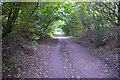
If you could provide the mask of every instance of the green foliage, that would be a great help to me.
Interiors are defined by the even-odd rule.
[[[2,66],[2,72],[10,71],[10,67],[9,69],[8,66]]]
[[[36,2],[32,3],[28,2],[27,3],[23,2],[24,3],[14,2],[15,3],[11,2],[9,3],[5,2],[7,3],[2,3],[3,9],[2,18],[3,22],[2,26],[3,32],[3,37],[4,37],[8,34],[13,33],[11,34],[16,34],[18,37],[19,40],[21,37],[25,37],[24,38],[29,41],[33,41],[33,42],[37,40],[42,38],[43,37],[47,34],[51,32],[53,29],[50,28],[52,27],[48,27],[52,24],[52,22],[56,21],[60,19],[60,17],[55,14],[56,12],[59,8],[58,8],[60,4],[61,3],[41,3],[43,2],[39,3],[34,3]],[[15,22],[13,21],[11,17],[14,17],[15,17],[15,14],[14,13],[16,9],[19,9],[18,13],[15,20]],[[9,22],[14,22],[14,25],[13,25]],[[18,7],[17,4],[20,4]],[[11,26],[9,25],[7,24],[11,24]],[[10,18],[9,15],[11,16]]]
[[[10,57],[7,61],[9,66],[11,63],[18,63],[19,61],[23,61],[23,59],[22,58],[18,58],[15,56]],[[4,65],[2,66],[0,66],[0,67],[2,71],[3,72],[10,71],[10,68],[8,66]]]
[[[9,63],[14,63],[12,62],[17,63],[18,61],[22,61],[22,58],[18,58],[15,56],[13,56],[6,61]]]
[[[57,23],[66,35],[67,34],[73,36],[74,38],[82,36],[82,35],[90,29],[94,31],[96,31],[95,32],[92,38],[93,39],[93,43],[96,44],[97,40],[101,38],[100,43],[102,46],[101,40],[102,42],[104,37],[105,37],[104,33],[103,35],[99,35],[99,31],[102,31],[103,33],[111,30],[111,31],[109,34],[113,33],[113,28],[118,23],[118,19],[117,21],[118,15],[118,9],[117,7],[118,3],[114,2],[107,3],[101,2],[97,3],[93,2],[89,3],[79,2],[75,3],[69,2],[50,2],[52,3],[46,2],[36,2],[32,3],[28,2],[27,3],[23,2],[22,3],[18,2],[13,2],[7,3],[9,2],[3,2],[2,4],[3,8],[2,15],[2,19],[3,25],[2,23],[3,37],[4,37],[8,34],[12,33],[17,35],[19,40],[22,36],[23,37],[27,40],[33,42],[42,38],[49,34],[52,36],[53,33],[54,35],[54,29],[56,29],[52,26]],[[66,22],[63,24],[61,23],[59,24],[56,22],[60,20]],[[118,29],[116,28],[114,28],[114,29]],[[98,42],[97,45],[99,44]]]
[[[116,27],[115,29],[116,24],[118,23],[117,20],[118,14],[117,14],[118,9],[117,7],[118,3],[107,3],[101,2],[99,3],[95,2],[97,3],[91,2],[93,3],[88,3],[78,2],[75,8],[75,11],[72,13],[68,15],[66,15],[67,20],[65,25],[62,28],[65,33],[74,37],[79,37],[86,33],[90,28],[94,33],[91,39],[92,39],[93,43],[94,48],[95,47],[99,47],[103,45],[105,43],[104,40],[106,40],[106,36],[106,34],[103,33],[106,33],[110,35],[107,35],[108,38],[109,37],[111,36],[111,34],[114,34],[117,29]],[[114,35],[112,35],[112,36],[116,36]]]
[[[85,5],[87,4],[80,3],[82,4],[80,6],[76,6],[76,10],[69,15],[65,16],[68,18],[68,22],[67,20],[65,27],[64,25],[63,30],[65,33],[74,37],[79,37],[80,33],[82,36],[83,32],[85,32],[88,28],[89,30],[89,28],[91,24],[91,22],[90,17],[86,11],[85,7],[84,9]],[[83,4],[84,6],[82,6]]]
[[[97,48],[104,45],[104,39],[103,35],[104,37],[103,33],[96,33],[94,34],[93,34],[92,38],[91,38],[93,42],[93,47],[96,48]]]
[[[8,64],[15,63],[19,63],[17,62],[22,61],[22,58],[18,58],[15,56],[13,56],[7,60]],[[2,65],[4,66],[0,65],[0,69],[3,71],[0,71],[1,72],[11,71],[10,70],[10,68],[8,66],[4,65]]]

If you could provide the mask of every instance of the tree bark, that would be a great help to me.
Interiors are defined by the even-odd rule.
[[[9,31],[9,27],[11,18],[12,11],[14,10],[12,7],[8,15],[7,26],[6,30],[7,28]],[[15,2],[14,2],[12,6],[16,5],[15,4]]]
[[[11,25],[13,27],[17,18],[20,8],[18,7],[20,7],[20,3],[18,3],[17,6],[18,8],[15,9],[15,14],[13,15],[15,15],[13,19],[13,21]],[[11,29],[12,29],[12,28],[11,27]]]
[[[15,6],[15,3],[17,8],[14,9],[12,8],[9,13],[8,18],[7,25],[6,28],[5,26],[6,30],[3,34],[2,37],[4,37],[12,31],[14,24],[17,18],[17,16],[19,12],[20,3],[16,3],[14,2],[12,6]],[[13,13],[13,17],[12,15]]]

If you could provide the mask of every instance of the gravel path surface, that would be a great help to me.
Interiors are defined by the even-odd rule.
[[[107,69],[111,69],[105,65],[104,62],[103,62],[98,59],[97,59],[91,55],[90,54],[85,48],[78,44],[72,39],[63,35],[57,35],[53,37],[55,41],[56,40],[57,40],[54,44],[54,42],[50,44],[38,44],[33,57],[27,61],[26,62],[30,61],[29,62],[29,64],[26,64],[25,67],[26,70],[21,72],[16,75],[16,77],[25,78],[113,78],[117,77],[117,74],[114,72],[108,72],[111,71]]]

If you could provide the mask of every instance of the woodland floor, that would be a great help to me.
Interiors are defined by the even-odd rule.
[[[16,52],[13,52],[15,57],[16,55],[18,58],[22,58],[22,61],[21,61],[17,63],[11,63],[10,67],[11,71],[7,71],[6,73],[3,73],[3,77],[8,77],[8,78],[12,77],[21,78],[114,78],[118,77],[118,74],[116,69],[116,65],[115,65],[111,63],[106,63],[103,57],[96,57],[100,55],[96,54],[98,55],[93,55],[95,50],[90,49],[82,44],[73,39],[63,35],[57,35],[51,40],[44,41],[46,40],[44,40],[37,43],[36,47],[32,53],[24,54],[24,52],[21,52],[21,50],[16,49]],[[6,58],[7,60],[9,57],[11,57],[4,54],[9,53],[8,49],[6,52],[4,50],[3,57],[3,64],[5,65],[8,63],[4,63]],[[18,52],[19,54],[15,53]],[[10,50],[12,50],[11,48]]]

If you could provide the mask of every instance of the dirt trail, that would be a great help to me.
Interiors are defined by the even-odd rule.
[[[34,54],[35,59],[30,59],[30,64],[26,67],[26,71],[24,71],[24,74],[22,73],[17,74],[17,76],[27,78],[112,78],[117,77],[117,74],[113,72],[114,73],[109,72],[108,67],[101,61],[90,55],[90,54],[85,48],[78,44],[72,39],[68,37],[61,35],[57,35],[53,38],[57,40],[57,42],[53,44],[41,44],[37,45],[36,54]]]

